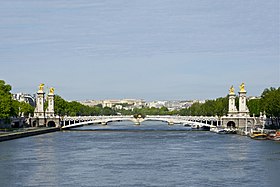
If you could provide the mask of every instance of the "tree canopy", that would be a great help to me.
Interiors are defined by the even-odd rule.
[[[4,80],[0,80],[0,119],[7,119],[13,116],[16,117],[20,115],[28,116],[29,114],[33,114],[34,110],[34,107],[26,103],[17,101],[12,99],[12,95],[10,92],[12,88],[10,85],[6,84]]]
[[[14,111],[12,106],[13,106],[12,100],[12,96],[10,92],[12,88],[11,87],[10,85],[6,84],[4,80],[0,80],[0,119],[4,119],[9,118],[9,117],[14,115]]]
[[[204,103],[201,103],[197,102],[193,104],[188,108],[179,110],[178,113],[178,114],[182,115],[197,116],[222,116],[227,114],[228,108],[228,97],[224,97],[223,99],[222,97],[214,100],[208,100]]]
[[[280,117],[280,87],[276,88],[271,87],[271,88],[268,89],[268,88],[264,90],[261,96],[261,99],[259,104],[262,111],[265,111],[267,116],[272,117]]]
[[[107,107],[97,106],[89,107],[91,106],[86,106],[78,102],[74,101],[69,102],[64,100],[63,98],[58,95],[55,95],[54,99],[55,107],[55,114],[62,116],[66,115],[71,116],[88,116],[107,115],[116,115],[117,113],[114,109]]]

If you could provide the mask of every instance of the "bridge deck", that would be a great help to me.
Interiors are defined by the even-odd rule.
[[[65,117],[63,120],[63,125],[61,128],[63,129],[79,127],[84,125],[95,124],[99,124],[99,123],[103,124],[107,124],[108,122],[125,121],[131,121],[136,124],[139,124],[145,121],[160,121],[165,122],[169,124],[180,124],[184,125],[187,124],[191,126],[195,126],[200,127],[204,126],[211,127],[215,127],[212,125],[207,124],[207,120],[208,121],[217,121],[218,119],[214,117],[202,117],[198,118],[181,116],[148,116],[144,118],[135,118],[132,116],[94,116],[96,117],[90,116],[85,116],[83,117]],[[198,122],[194,121],[199,119],[201,121],[205,121],[206,123]],[[66,126],[66,122],[67,120],[68,124]],[[70,122],[72,121],[73,123]]]

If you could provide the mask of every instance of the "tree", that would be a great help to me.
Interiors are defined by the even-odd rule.
[[[186,109],[182,109],[177,112],[177,114],[182,115],[201,116],[214,116],[219,115],[217,116],[222,116],[227,114],[228,106],[228,97],[223,97],[225,98],[218,98],[214,100],[207,100],[204,104],[197,102],[193,104],[188,108]]]
[[[228,98],[229,100],[228,96],[226,97],[222,97],[215,100],[216,101],[215,104],[215,111],[214,115],[221,116],[223,116],[227,114],[228,110]]]
[[[104,107],[102,110],[102,115],[106,115],[104,116],[111,115],[116,115],[116,113],[113,109],[108,107]]]
[[[66,101],[61,97],[57,95],[56,94],[54,99],[55,107],[55,114],[57,114],[61,116],[67,115],[70,116],[87,116],[92,115],[90,116],[103,115],[116,115],[116,111],[108,107],[103,108],[102,106],[97,106],[89,107],[91,106],[86,106],[80,103],[75,101],[69,102]]]
[[[10,92],[11,90],[11,86],[7,84],[6,84],[4,80],[0,80],[0,119],[6,119],[13,115],[12,104],[12,96]]]
[[[22,102],[20,102],[19,105],[19,111],[23,116],[28,117],[29,115],[34,113],[34,109],[36,109],[28,103]]]
[[[202,104],[198,102],[197,102],[193,104],[192,105],[189,109],[189,114],[192,116],[199,116],[203,115],[203,114],[202,110],[203,112],[202,105]]]
[[[250,113],[251,116],[256,115],[254,116],[259,116],[259,115],[261,111],[260,105],[261,101],[260,99],[252,99],[248,101],[247,105],[250,112]]]
[[[16,117],[22,114],[27,117],[28,115],[33,113],[34,111],[34,107],[33,107],[27,103],[23,102],[20,102],[12,99],[12,95],[10,92],[12,87],[4,82],[6,81],[0,80],[0,119],[10,120],[8,119],[13,116]]]
[[[261,96],[261,102],[260,100],[261,106],[261,110],[266,112],[266,115],[270,117],[280,117],[280,86],[278,89],[274,88],[266,89],[264,90]]]
[[[12,104],[11,111],[12,116],[17,116],[15,117],[22,116],[27,117],[30,115],[28,114],[33,114],[35,108],[29,104],[24,102],[20,102],[15,100],[12,100]]]
[[[57,114],[61,116],[67,115],[66,114],[66,110],[68,106],[67,107],[67,102],[61,97],[59,95],[55,95],[54,98],[54,106],[55,114]]]
[[[279,128],[280,120],[280,86],[278,89],[274,88],[271,87],[269,90],[268,88],[264,90],[261,96],[260,107],[262,112],[263,111],[267,113],[265,114],[269,117],[271,117],[272,126],[279,126],[275,128]]]

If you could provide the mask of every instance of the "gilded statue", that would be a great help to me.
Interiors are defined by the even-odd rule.
[[[54,94],[54,88],[52,86],[49,91],[50,94]]]
[[[234,94],[234,87],[232,85],[229,90],[230,94]]]
[[[44,89],[44,84],[42,84],[44,83],[40,84],[39,89],[39,91],[43,91]]]
[[[246,84],[242,83],[239,88],[240,88],[240,92],[245,92],[245,85]]]

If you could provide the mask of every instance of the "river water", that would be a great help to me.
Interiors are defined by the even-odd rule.
[[[280,170],[280,143],[269,141],[262,141],[252,140],[247,137],[236,135],[220,135],[209,132],[193,131],[179,125],[169,126],[164,123],[156,122],[146,122],[139,126],[124,122],[112,123],[107,126],[88,126],[69,131],[58,132],[13,140],[0,143],[0,186],[90,186],[102,186],[106,187],[115,186],[127,187],[142,186],[168,186],[172,187],[179,186],[240,186],[279,186]]]

